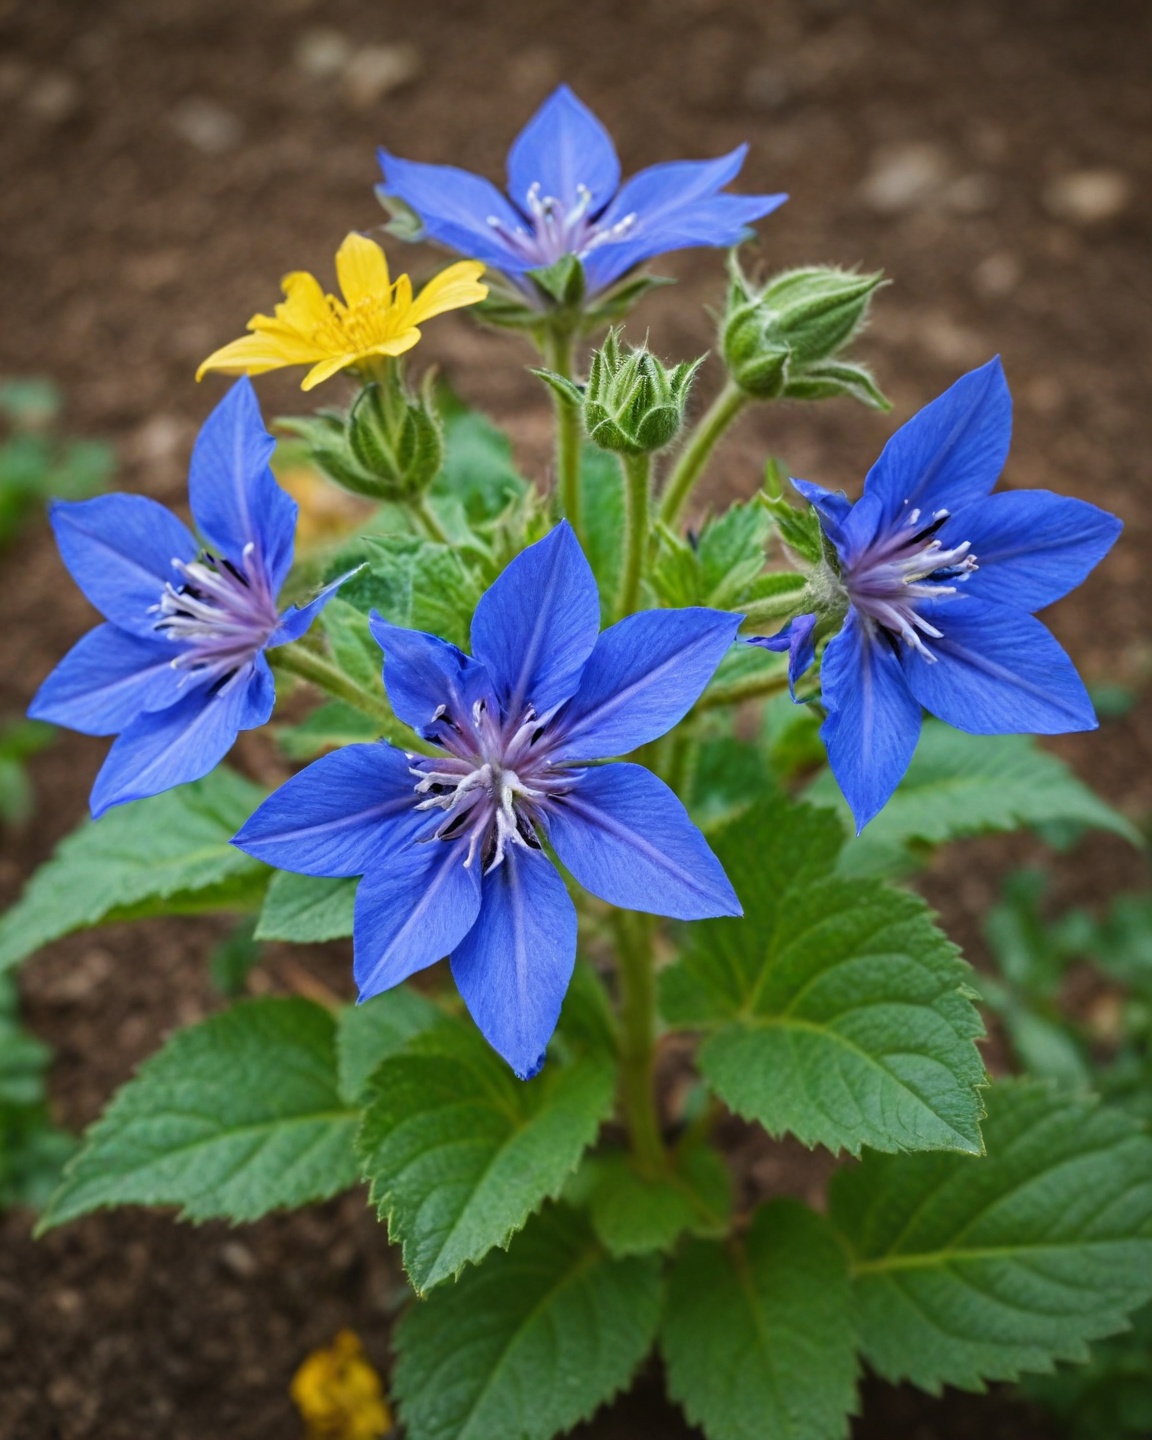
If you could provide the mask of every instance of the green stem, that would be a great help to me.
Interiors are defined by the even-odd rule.
[[[397,727],[396,718],[384,699],[376,697],[359,686],[334,664],[322,656],[297,644],[270,650],[267,657],[272,665],[308,681],[331,696],[344,702],[388,726],[393,732]]]
[[[615,918],[618,947],[618,968],[620,988],[620,1103],[635,1157],[642,1172],[654,1177],[667,1169],[667,1153],[663,1142],[654,1091],[655,1011],[655,983],[652,917],[622,910]]]
[[[661,502],[660,519],[670,527],[676,525],[707,460],[721,435],[749,401],[749,397],[730,379],[694,427],[674,466]]]
[[[581,419],[579,409],[557,392],[553,391],[556,425],[557,485],[561,513],[568,519],[579,538],[582,533],[582,502],[580,469]],[[557,374],[568,380],[574,379],[574,334],[568,326],[555,320],[546,331],[544,353],[547,365]]]
[[[626,509],[623,541],[624,559],[622,581],[618,605],[618,614],[621,618],[633,613],[637,608],[649,536],[649,514],[651,457],[647,454],[621,456],[626,482]]]
[[[766,676],[754,676],[706,691],[694,708],[696,712],[737,704],[750,700],[769,697],[787,690],[788,678],[786,673],[774,673]]]
[[[428,538],[436,542],[447,545],[451,543],[450,538],[430,505],[426,495],[422,495],[408,502],[409,510],[418,528],[422,529]]]

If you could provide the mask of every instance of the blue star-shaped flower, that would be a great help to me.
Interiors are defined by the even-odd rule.
[[[373,632],[385,653],[384,682],[396,715],[445,753],[435,757],[406,754],[384,742],[350,745],[315,762],[266,800],[234,839],[243,850],[280,868],[320,876],[361,876],[355,907],[355,977],[364,1000],[449,954],[458,987],[481,1031],[522,1079],[537,1073],[576,960],[576,913],[563,881],[541,846],[545,838],[579,883],[613,905],[687,920],[740,913],[739,903],[717,859],[673,792],[648,770],[632,763],[588,764],[602,757],[624,754],[666,733],[696,701],[735,636],[741,617],[703,608],[638,612],[600,634],[597,584],[572,530],[564,523],[514,560],[479,601],[472,625],[472,657],[433,635],[394,626],[373,615]]]
[[[607,130],[567,86],[561,86],[546,100],[514,142],[507,160],[508,198],[485,178],[455,167],[405,161],[382,149],[378,152],[385,180],[376,190],[382,198],[397,198],[417,213],[426,236],[519,280],[529,270],[548,266],[569,253],[582,261],[590,294],[605,289],[639,263],[661,253],[696,246],[730,247],[740,241],[750,223],[772,212],[787,199],[786,195],[738,196],[719,193],[738,175],[748,148],[745,144],[717,160],[669,162],[647,168],[622,185],[618,158]]]
[[[990,492],[1003,468],[1011,436],[1011,399],[1000,361],[996,359],[966,375],[895,433],[869,473],[859,502],[803,481],[792,482],[814,507],[838,558],[839,573],[825,572],[831,607],[843,609],[843,621],[824,651],[821,670],[822,699],[828,713],[821,732],[833,771],[861,830],[884,806],[907,769],[919,737],[922,707],[960,730],[977,734],[1020,733],[1055,734],[1096,728],[1097,720],[1087,692],[1068,656],[1033,612],[1059,599],[1080,584],[1113,545],[1123,525],[1116,517],[1084,501],[1043,491]],[[799,615],[776,636],[751,642],[789,653],[792,683],[813,662],[819,618]]]
[[[237,381],[205,422],[193,451],[189,481],[191,510],[204,544],[167,508],[143,495],[115,494],[52,506],[51,518],[63,560],[86,597],[108,619],[81,639],[42,684],[29,709],[29,715],[93,735],[118,735],[94,784],[90,802],[94,817],[116,804],[149,796],[205,775],[225,756],[239,732],[267,722],[275,700],[274,680],[263,650],[300,638],[341,581],[327,587],[305,607],[278,612],[276,598],[292,564],[297,505],[277,484],[268,463],[275,441],[266,433],[250,381]]]

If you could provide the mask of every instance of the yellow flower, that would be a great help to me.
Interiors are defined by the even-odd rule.
[[[294,1376],[289,1392],[305,1423],[309,1440],[378,1440],[392,1431],[392,1421],[378,1374],[366,1356],[359,1338],[349,1329],[338,1333],[331,1346],[314,1352],[307,1357]]]
[[[392,283],[382,247],[360,234],[349,233],[336,255],[336,269],[344,300],[324,293],[315,277],[305,272],[290,272],[281,283],[286,299],[276,307],[274,318],[257,313],[248,323],[249,334],[222,347],[207,358],[196,373],[198,381],[208,369],[231,374],[257,374],[290,365],[305,364],[312,366],[301,385],[307,391],[341,370],[377,357],[399,356],[420,341],[420,325],[436,315],[483,300],[489,288],[477,282],[485,267],[476,261],[457,262],[438,274],[413,298],[411,281],[405,273]]]

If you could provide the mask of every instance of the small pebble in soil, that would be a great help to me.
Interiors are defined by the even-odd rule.
[[[309,78],[319,80],[329,79],[343,71],[352,55],[353,47],[348,38],[340,31],[327,27],[310,27],[300,34],[294,50],[294,61],[297,69]]]
[[[1055,217],[1080,225],[1095,225],[1118,217],[1129,206],[1133,188],[1129,177],[1119,170],[1101,168],[1069,172],[1055,177],[1046,187],[1043,194],[1044,207]]]
[[[343,75],[344,94],[349,104],[360,111],[369,109],[386,96],[414,82],[420,75],[424,67],[420,52],[412,44],[364,46],[349,60]]]
[[[50,125],[58,124],[70,118],[80,108],[81,96],[79,85],[72,77],[62,72],[48,72],[35,81],[24,97],[24,108],[37,120]]]
[[[224,153],[235,148],[243,137],[243,125],[232,112],[208,98],[192,96],[178,103],[169,116],[170,125],[180,137],[202,153],[215,155]]]
[[[926,142],[903,145],[895,149],[881,151],[874,156],[870,171],[860,187],[860,194],[866,205],[879,213],[896,213],[920,207],[938,193],[947,176],[947,160],[942,150],[937,146]]]
[[[222,1245],[219,1252],[219,1260],[225,1270],[239,1279],[249,1279],[255,1275],[259,1268],[259,1262],[251,1250],[240,1241],[229,1241]]]
[[[1016,256],[1008,252],[996,252],[984,258],[973,271],[973,283],[977,293],[986,298],[1001,298],[1011,293],[1017,287],[1022,275],[1022,265]]]

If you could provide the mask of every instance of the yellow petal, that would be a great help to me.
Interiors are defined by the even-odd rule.
[[[354,353],[346,353],[341,355],[323,360],[312,368],[305,377],[301,385],[302,390],[309,391],[336,373],[357,363],[359,357]]]
[[[369,354],[389,356],[398,356],[414,347],[420,341],[421,335],[419,329],[411,327],[373,347]]]
[[[212,370],[230,374],[259,374],[290,364],[299,362],[285,356],[283,348],[267,337],[259,335],[247,335],[231,342],[212,353],[199,367],[195,377],[199,381],[206,372]]]
[[[286,301],[276,306],[276,318],[281,324],[309,335],[329,321],[331,312],[323,291],[316,279],[308,272],[291,272],[282,279],[282,287]],[[249,323],[251,327],[261,317],[255,317]]]
[[[478,262],[464,261],[450,266],[426,284],[416,299],[406,320],[416,326],[435,315],[476,303],[488,295],[488,286],[477,283],[485,267]]]
[[[382,247],[362,235],[352,231],[345,239],[336,255],[336,266],[339,283],[347,304],[353,306],[366,299],[387,302],[390,289],[390,278],[386,259]]]

